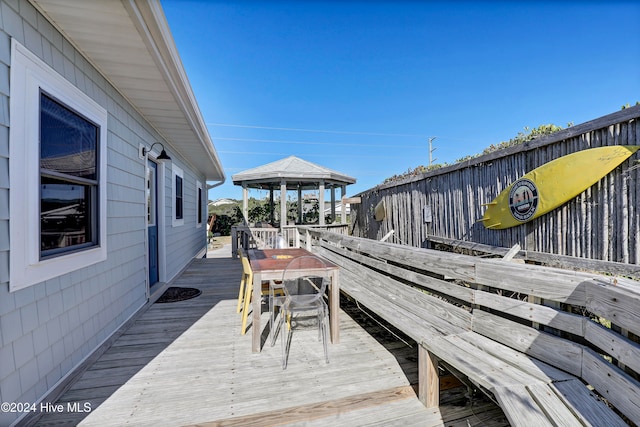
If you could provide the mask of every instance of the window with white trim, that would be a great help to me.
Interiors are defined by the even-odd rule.
[[[40,97],[40,258],[43,259],[100,244],[97,231],[98,223],[98,207],[97,197],[99,190],[98,180],[97,157],[99,142],[99,127],[43,92]]]
[[[10,268],[10,290],[14,291],[85,267],[106,259],[106,167],[107,111],[14,39],[12,39],[10,117]]]
[[[197,208],[196,215],[196,228],[202,227],[203,223],[204,209],[204,205],[203,201],[204,195],[203,186],[200,181],[196,181],[196,195],[197,199],[196,204]]]
[[[174,164],[172,167],[172,191],[173,207],[172,224],[174,227],[184,225],[184,175],[183,170]]]

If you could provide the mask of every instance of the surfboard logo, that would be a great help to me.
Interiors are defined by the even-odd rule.
[[[536,186],[530,179],[519,179],[512,187],[509,193],[508,201],[511,213],[516,220],[524,222],[530,219],[535,213],[537,209],[539,200],[538,188]]]

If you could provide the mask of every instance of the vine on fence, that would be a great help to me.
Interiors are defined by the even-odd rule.
[[[545,124],[532,129],[528,127],[526,127],[514,137],[507,141],[503,141],[497,144],[492,144],[483,150],[481,154],[469,155],[458,159],[453,163],[455,164],[471,160],[477,157],[533,140],[541,136],[556,133],[564,128],[553,124]],[[384,180],[383,184],[402,180],[414,176],[418,176],[429,171],[436,170],[449,165],[447,162],[439,164],[433,164],[429,166],[422,165],[413,169],[409,168],[406,172],[391,177]],[[573,126],[573,122],[568,122],[567,127]]]

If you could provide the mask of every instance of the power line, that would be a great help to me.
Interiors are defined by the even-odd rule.
[[[351,170],[349,173],[355,176],[361,177],[362,176],[368,176],[379,177],[381,173],[379,169],[361,169],[357,170]],[[243,171],[247,170],[247,166],[243,167],[224,167],[225,171],[230,173],[232,172]]]
[[[208,126],[232,127],[241,128],[262,129],[273,130],[294,131],[315,133],[323,133],[361,135],[378,136],[401,137],[428,138],[426,135],[412,134],[379,133],[369,132],[364,132],[329,130],[319,130],[296,128],[273,127],[246,125],[228,124],[212,123],[207,123]],[[442,140],[475,143],[479,143],[481,141],[462,138],[458,138],[439,135],[438,138]],[[410,148],[422,148],[418,146],[410,146]],[[224,138],[214,138],[215,139],[226,139]]]
[[[274,143],[289,144],[316,145],[348,146],[367,147],[385,148],[389,148],[389,145],[371,144],[342,143],[321,142],[305,141],[295,141],[279,140],[261,139],[239,138],[216,137],[212,138],[217,141],[234,141],[257,142]],[[393,148],[422,148],[421,146],[405,145],[401,146],[393,144]]]
[[[359,135],[382,136],[405,137],[413,137],[424,138],[425,135],[412,134],[388,133],[364,132],[333,130],[323,130],[311,129],[295,128],[273,127],[263,126],[247,125],[212,123],[207,123],[208,126],[233,127],[241,128],[260,129],[303,132],[321,133],[344,134]]]
[[[392,156],[384,154],[380,155],[364,154],[360,153],[354,154],[343,153],[337,154],[325,154],[305,153],[304,156],[307,157],[329,157],[352,158],[398,158],[405,159],[407,156]],[[218,150],[217,152],[221,154],[242,155],[278,155],[285,156],[296,155],[292,153],[264,152],[234,151]]]

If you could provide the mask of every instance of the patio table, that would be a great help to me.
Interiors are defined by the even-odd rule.
[[[261,352],[261,339],[262,335],[261,320],[261,285],[263,281],[276,280],[281,280],[284,270],[292,259],[302,256],[318,256],[305,249],[299,248],[249,250],[248,253],[251,267],[253,272],[252,319],[252,352]],[[339,342],[339,266],[323,259],[326,265],[326,270],[332,279],[329,288],[329,318],[331,343],[335,344]],[[301,273],[312,272],[302,268]]]

